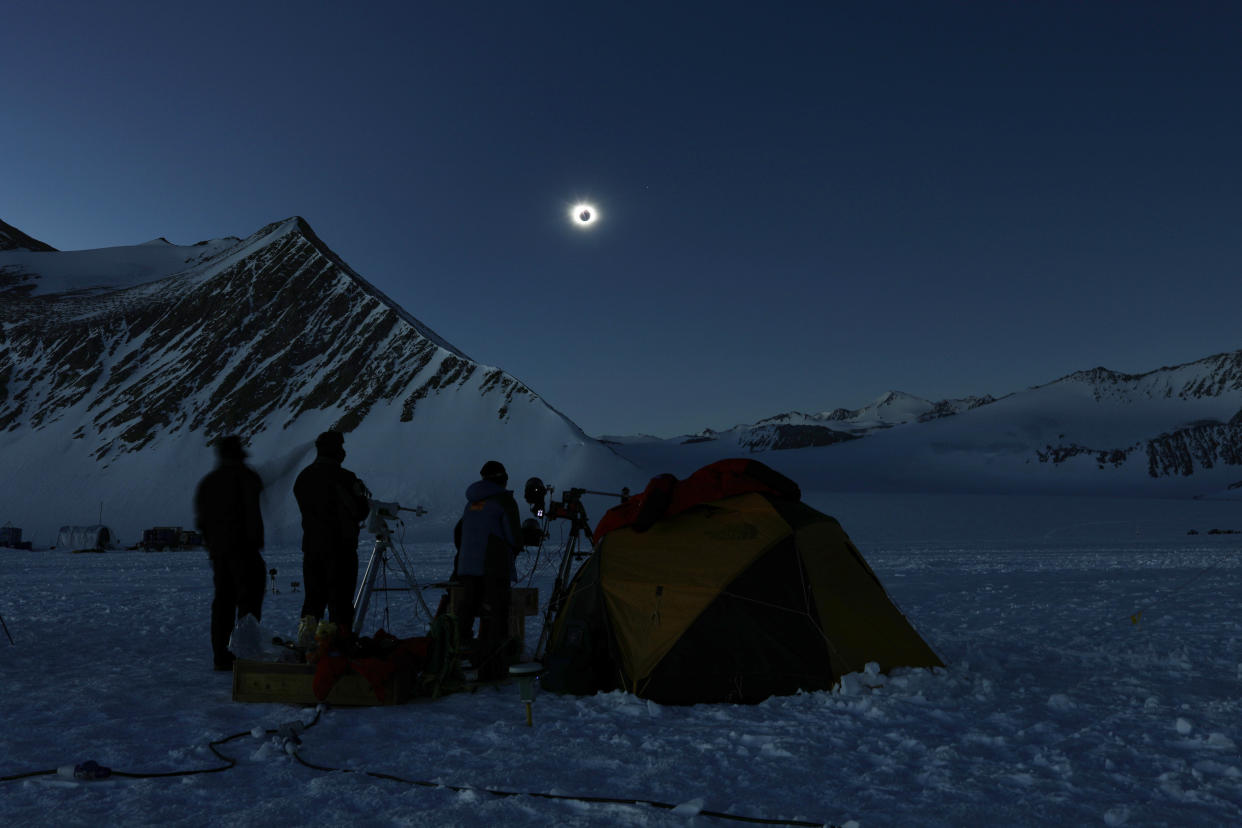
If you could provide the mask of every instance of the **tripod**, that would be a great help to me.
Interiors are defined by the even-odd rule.
[[[567,499],[563,511],[569,514],[550,514],[545,522],[545,535],[547,523],[554,517],[569,517],[571,521],[570,533],[563,550],[552,592],[546,607],[540,637],[534,653],[534,661],[541,662],[551,634],[552,620],[556,617],[566,598],[573,561],[584,558],[594,550],[591,532],[585,509],[580,501]],[[584,532],[588,549],[583,552],[582,545],[582,538]]]
[[[362,579],[358,586],[354,601],[354,617],[353,628],[356,633],[361,633],[372,595],[377,590],[376,581],[381,572],[386,572],[390,557],[404,573],[409,586],[396,590],[413,592],[430,622],[432,614],[423,598],[417,582],[400,553],[393,548],[389,521],[398,519],[397,513],[401,511],[412,512],[417,515],[424,515],[427,511],[421,507],[410,508],[402,507],[397,503],[371,500],[371,511],[368,517],[366,529],[375,535],[375,542]],[[384,587],[383,591],[391,591]]]

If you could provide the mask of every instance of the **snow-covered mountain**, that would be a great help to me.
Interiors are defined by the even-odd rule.
[[[762,419],[754,424],[736,426],[722,433],[708,429],[698,435],[681,438],[688,443],[715,440],[735,443],[740,449],[750,452],[793,449],[829,445],[861,437],[871,432],[913,422],[923,422],[948,416],[995,401],[990,396],[941,401],[934,403],[900,391],[889,391],[867,405],[856,409],[838,408],[812,414],[789,412]]]
[[[58,252],[5,224],[0,230],[0,441],[3,475],[0,521],[22,526],[26,537],[45,544],[59,525],[103,521],[132,543],[146,526],[192,524],[191,497],[196,481],[214,464],[209,442],[223,434],[240,433],[267,484],[265,511],[273,539],[296,539],[298,519],[290,492],[293,475],[313,457],[313,437],[331,426],[346,433],[347,466],[360,474],[377,498],[427,506],[432,515],[409,522],[416,536],[444,536],[485,459],[505,461],[515,485],[534,474],[560,486],[611,487],[634,484],[643,475],[501,369],[480,365],[378,291],[330,250],[300,217],[268,225],[246,239],[223,238],[180,247],[160,238],[138,246]]]
[[[1242,350],[1141,374],[1124,374],[1100,368],[1073,373],[1049,383],[997,398],[983,396],[935,403],[894,391],[857,410],[837,409],[818,414],[787,413],[723,431],[708,431],[667,440],[616,437],[607,439],[622,453],[642,465],[684,474],[712,457],[749,453],[800,481],[804,488],[959,491],[1025,491],[1184,496],[1215,496],[1231,491],[1242,494]]]
[[[860,408],[781,414],[747,425],[675,438],[591,438],[522,383],[499,368],[480,365],[377,290],[333,253],[299,217],[271,224],[245,239],[228,237],[180,247],[162,238],[134,246],[61,252],[0,221],[0,524],[11,522],[37,543],[49,543],[59,525],[106,522],[129,542],[150,525],[189,525],[192,488],[213,463],[210,441],[226,433],[241,433],[268,486],[266,513],[273,541],[296,540],[300,530],[290,491],[294,474],[313,457],[314,435],[331,426],[346,432],[347,465],[361,475],[378,498],[428,506],[431,515],[409,522],[412,537],[446,538],[468,484],[486,458],[505,461],[515,486],[534,474],[558,486],[614,491],[642,486],[655,472],[685,474],[720,457],[752,455],[796,479],[805,490],[1036,491],[1185,497],[1242,494],[1242,350],[1136,375],[1095,368],[1005,396],[930,401],[893,391]],[[590,504],[596,517],[610,503]]]

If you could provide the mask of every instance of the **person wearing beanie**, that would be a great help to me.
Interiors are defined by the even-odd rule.
[[[472,639],[475,618],[479,618],[479,632],[471,660],[481,681],[502,678],[507,668],[508,617],[511,581],[515,579],[514,560],[521,547],[520,514],[512,491],[505,488],[508,478],[506,470],[500,462],[491,459],[480,470],[480,479],[466,489],[467,505],[454,533],[458,551],[454,577],[462,589],[455,609],[459,626],[459,639],[464,645]]]
[[[308,646],[313,643],[314,632],[326,611],[341,637],[351,635],[354,611],[353,600],[358,574],[358,547],[361,523],[369,512],[370,492],[354,473],[341,466],[346,455],[343,435],[336,431],[326,431],[316,439],[317,458],[297,476],[294,485],[294,494],[301,513],[303,564],[303,582],[305,592],[297,643]]]
[[[234,656],[228,646],[236,620],[249,614],[259,621],[266,589],[266,565],[261,553],[264,543],[264,527],[260,505],[263,484],[259,475],[244,462],[247,455],[238,436],[229,434],[216,442],[218,465],[200,481],[194,495],[195,526],[202,534],[212,564],[214,593],[211,609],[210,633],[214,670],[232,670]]]

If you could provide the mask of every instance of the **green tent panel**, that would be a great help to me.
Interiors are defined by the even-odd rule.
[[[813,513],[820,519],[813,519],[795,533],[815,596],[821,625],[829,642],[834,672],[838,674],[861,671],[868,662],[877,662],[884,673],[897,666],[943,666],[938,658],[888,596],[878,578],[836,520],[820,514],[800,503],[798,509]]]

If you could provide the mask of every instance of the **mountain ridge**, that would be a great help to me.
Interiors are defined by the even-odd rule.
[[[818,415],[788,412],[724,430],[667,438],[609,436],[619,451],[636,462],[685,472],[714,455],[741,454],[754,456],[800,480],[816,480],[827,489],[857,486],[904,489],[916,483],[931,490],[988,488],[1031,491],[1118,492],[1151,496],[1212,496],[1239,489],[1242,467],[1242,353],[1242,349],[1132,375],[1100,367],[1072,372],[1052,381],[996,397],[985,395],[933,402],[898,391],[886,392],[859,409],[831,408]]]
[[[212,460],[205,446],[224,434],[242,434],[253,455],[277,459],[275,523],[285,534],[296,532],[297,517],[286,490],[299,459],[309,460],[314,434],[331,427],[346,433],[347,448],[371,469],[369,480],[377,497],[399,497],[438,507],[441,523],[483,460],[506,455],[559,479],[568,471],[596,467],[612,482],[632,467],[503,370],[475,362],[365,280],[328,247],[300,216],[269,224],[247,238],[187,247],[150,245],[82,252],[0,253],[0,272],[41,289],[0,291],[0,449],[14,464],[50,481],[42,490],[73,487],[72,479],[90,478],[153,525],[187,521],[188,495],[156,492],[154,483],[136,483],[133,492],[116,494],[116,480],[134,468],[157,467],[162,478],[176,479],[185,465],[204,473]],[[73,268],[112,260],[129,264],[113,273],[121,286],[110,289],[103,277],[80,278]],[[416,482],[403,470],[398,446],[436,461]],[[52,523],[54,510],[16,492],[7,502],[43,512]],[[65,272],[46,279],[36,266],[50,273],[68,261]]]
[[[776,414],[753,423],[672,438],[587,436],[571,419],[503,369],[475,362],[346,264],[299,215],[268,224],[245,238],[228,236],[182,247],[165,241],[86,251],[0,249],[0,452],[16,485],[6,488],[0,519],[41,526],[93,522],[102,511],[122,515],[129,537],[144,525],[190,524],[188,490],[213,465],[209,444],[223,434],[240,433],[268,483],[272,537],[296,537],[299,518],[289,493],[293,473],[313,456],[312,439],[327,427],[344,431],[351,464],[380,498],[425,505],[432,513],[414,532],[443,538],[461,507],[462,491],[485,459],[503,459],[515,481],[534,475],[562,486],[612,491],[640,487],[656,472],[685,474],[724,456],[753,456],[800,482],[804,490],[1037,492],[1185,497],[1242,494],[1242,350],[1132,375],[1098,366],[1008,394],[929,400],[892,390],[857,408]]]
[[[28,235],[22,231],[0,219],[0,251],[7,250],[25,250],[33,252],[55,252],[56,248]]]

